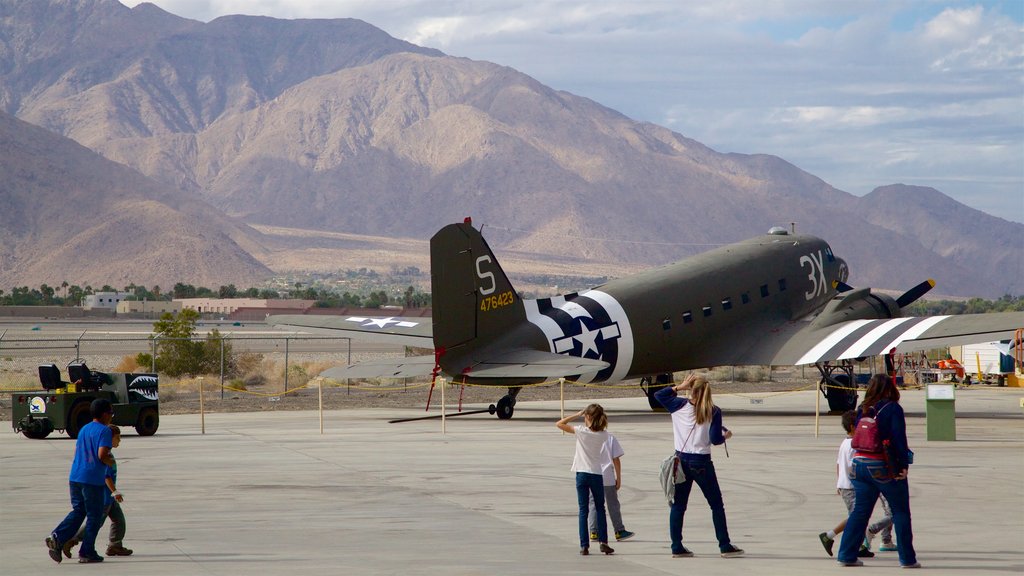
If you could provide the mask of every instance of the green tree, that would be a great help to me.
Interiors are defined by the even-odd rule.
[[[85,291],[77,285],[71,285],[68,289],[68,293],[66,300],[70,306],[80,306],[85,295]]]
[[[203,344],[203,358],[202,373],[219,374],[221,369],[221,355],[223,350],[223,365],[225,377],[233,377],[237,375],[238,371],[236,358],[233,352],[233,348],[228,339],[223,337],[218,329],[212,329]]]
[[[191,298],[196,297],[196,289],[192,284],[176,283],[173,288],[172,293],[174,299]]]
[[[44,283],[40,287],[40,292],[42,296],[41,300],[41,304],[45,305],[49,305],[53,304],[53,298],[55,294],[55,289],[51,287]]]
[[[174,376],[185,374],[192,376],[200,374],[219,374],[221,369],[221,355],[223,350],[225,376],[234,376],[237,372],[237,363],[232,346],[216,329],[212,330],[205,340],[195,341],[195,328],[200,315],[195,310],[186,309],[177,315],[166,313],[153,325],[158,338],[156,367],[158,371]],[[148,361],[144,365],[148,366],[149,357],[140,354],[138,359]]]
[[[154,323],[154,332],[158,340],[157,349],[157,370],[172,376],[178,376],[183,374],[194,375],[202,373],[204,368],[204,343],[194,341],[195,327],[199,318],[199,313],[191,309],[185,309],[176,315],[164,313],[159,320]]]

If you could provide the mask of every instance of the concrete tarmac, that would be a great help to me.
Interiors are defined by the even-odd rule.
[[[448,419],[444,436],[439,419],[389,424],[389,419],[422,415],[422,410],[370,409],[326,412],[323,436],[316,412],[206,414],[204,435],[199,415],[165,416],[156,436],[143,439],[127,429],[117,455],[131,557],[109,558],[101,566],[56,565],[48,556],[43,540],[69,510],[67,479],[74,441],[58,435],[38,442],[8,433],[0,436],[0,573],[13,576],[80,572],[139,575],[386,574],[416,575],[537,574],[745,574],[816,575],[846,571],[827,556],[816,537],[846,515],[835,489],[835,452],[843,436],[837,416],[821,416],[819,438],[814,433],[814,392],[716,396],[734,436],[726,452],[718,446],[712,454],[723,489],[732,541],[748,553],[740,559],[719,558],[709,510],[698,489],[692,494],[684,528],[684,542],[697,556],[673,560],[667,536],[668,508],[656,478],[661,460],[672,452],[671,424],[666,414],[651,414],[644,398],[604,400],[613,430],[625,449],[620,497],[626,527],[638,534],[629,541],[614,543],[615,555],[579,557],[574,480],[570,470],[575,440],[553,427],[559,416],[559,402],[530,402],[528,389],[508,422],[483,414]],[[989,387],[957,391],[957,442],[926,441],[924,392],[903,392],[915,462],[910,474],[915,547],[924,569],[943,574],[1019,574],[1024,572],[1024,390]],[[877,552],[856,574],[888,574],[899,567],[896,552]],[[98,549],[103,553],[108,529],[104,525]],[[565,408],[574,412],[586,404],[575,400]]]

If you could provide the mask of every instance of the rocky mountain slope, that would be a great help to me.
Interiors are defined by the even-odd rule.
[[[245,287],[264,278],[272,273],[252,255],[262,253],[261,235],[245,225],[229,219],[204,202],[165,185],[159,184],[124,166],[105,159],[74,142],[0,112],[0,287],[72,284],[122,287],[131,282],[168,288],[182,279],[214,287],[230,281]]]
[[[508,67],[448,56],[399,41],[363,22],[351,20],[284,20],[234,16],[203,23],[182,19],[145,4],[129,9],[112,0],[13,0],[0,6],[0,106],[17,116],[71,138],[160,182],[200,196],[226,213],[255,224],[344,233],[426,239],[442,225],[469,216],[488,227],[491,246],[519,253],[635,264],[658,264],[796,221],[798,230],[821,235],[851,264],[851,283],[901,289],[933,276],[943,294],[996,296],[1024,292],[1024,226],[970,210],[932,189],[906,188],[898,195],[883,190],[859,199],[774,156],[719,153],[662,127],[633,120],[588,99],[553,90]],[[957,225],[935,225],[940,218],[956,222],[962,214],[970,218],[970,239],[957,235]]]

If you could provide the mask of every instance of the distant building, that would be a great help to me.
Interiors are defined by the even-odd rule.
[[[301,311],[314,305],[315,301],[311,300],[296,300],[237,298],[224,299],[206,298],[184,298],[173,301],[180,304],[185,309],[192,309],[202,314],[206,313],[228,315],[240,308],[269,308]]]
[[[118,303],[130,296],[130,293],[124,292],[97,292],[93,294],[86,295],[83,301],[83,309],[90,310],[98,308],[116,311]]]
[[[182,302],[158,300],[153,301],[141,300],[124,300],[116,305],[116,312],[119,314],[140,314],[144,316],[151,316],[155,317],[167,313],[176,314],[182,310]]]

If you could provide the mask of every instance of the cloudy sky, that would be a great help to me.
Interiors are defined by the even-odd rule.
[[[152,0],[168,12],[205,22],[225,14],[265,15],[281,18],[360,18],[401,39],[456,55],[508,65],[554,88],[585,96],[636,119],[660,124],[722,152],[775,154],[845,191],[862,196],[878,186],[897,182],[934,187],[967,205],[1012,221],[1024,222],[1024,1],[890,0],[527,0]]]

